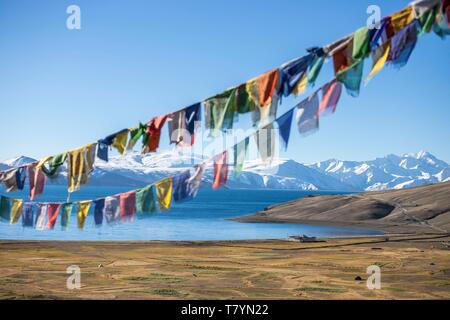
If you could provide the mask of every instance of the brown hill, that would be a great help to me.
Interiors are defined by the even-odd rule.
[[[346,195],[329,195],[308,197],[269,207],[262,211],[250,216],[241,217],[235,220],[243,222],[281,222],[315,224],[326,224],[356,226],[375,228],[390,232],[401,233],[405,232],[424,233],[447,233],[450,229],[450,182],[436,184],[407,189]]]

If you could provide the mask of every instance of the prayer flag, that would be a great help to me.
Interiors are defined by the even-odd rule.
[[[234,159],[235,171],[234,169],[235,176],[239,176],[241,173],[243,169],[246,156],[249,143],[249,138],[247,137],[242,141],[234,145]]]
[[[227,154],[227,152],[225,151],[215,157],[214,160],[214,174],[213,189],[217,189],[226,184],[228,175]]]
[[[69,224],[71,215],[73,210],[74,204],[72,203],[63,203],[61,207],[61,224],[62,228],[67,228]]]
[[[318,113],[319,103],[317,92],[306,99],[299,103],[296,107],[297,110],[296,119],[297,124],[300,134],[305,134],[310,132],[319,128],[319,117]]]
[[[284,149],[287,150],[289,140],[290,136],[291,126],[293,117],[294,109],[291,109],[283,115],[276,120],[277,124],[278,124],[280,136],[283,142]]]
[[[114,223],[118,221],[120,217],[120,196],[111,196],[105,198],[104,216],[107,223],[110,224]]]
[[[56,223],[57,217],[61,207],[61,204],[57,203],[49,203],[47,209],[48,220],[47,224],[47,228],[49,229],[53,229]]]
[[[29,202],[25,203],[24,203],[23,207],[22,220],[22,226],[25,227],[33,227],[34,225],[34,214],[36,207],[37,206],[33,203]]]
[[[136,191],[134,190],[129,192],[120,194],[120,218],[121,222],[132,222],[135,214],[136,212]]]
[[[172,178],[170,177],[165,179],[164,179],[155,183],[157,197],[160,207],[161,210],[165,210],[169,209],[171,204],[172,188]]]
[[[10,224],[17,224],[22,214],[23,206],[23,200],[17,199],[13,199],[12,202],[10,220]]]
[[[340,98],[342,90],[342,84],[334,80],[322,86],[322,99],[320,103],[318,112],[320,116],[322,114],[326,111],[330,111],[332,113],[334,113]]]
[[[137,190],[136,195],[136,211],[139,213],[147,214],[156,212],[156,204],[154,194],[154,186],[148,186]]]
[[[89,211],[91,205],[91,201],[81,201],[77,203],[77,224],[79,229],[83,229],[84,227],[85,221]]]
[[[94,219],[95,223],[97,226],[102,225],[103,221],[104,210],[105,206],[105,199],[98,199],[94,201]]]
[[[173,176],[172,179],[173,190],[172,192],[173,198],[175,202],[179,202],[185,200],[189,198],[188,189],[188,182],[190,178],[190,172],[191,171],[187,170],[183,172]]]

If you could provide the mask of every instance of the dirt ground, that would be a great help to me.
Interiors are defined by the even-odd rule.
[[[0,299],[450,299],[450,237],[441,235],[415,236],[391,236],[387,242],[384,237],[329,239],[319,243],[302,243],[284,240],[201,242],[67,242],[45,241],[0,241]],[[366,286],[366,268],[370,265],[378,265],[381,269],[381,290],[369,290]],[[76,265],[81,268],[81,289],[67,290],[67,266]],[[354,280],[359,276],[362,280]]]

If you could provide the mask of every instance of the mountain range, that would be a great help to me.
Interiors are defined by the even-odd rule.
[[[295,190],[356,192],[357,191],[375,191],[393,189],[400,189],[427,184],[450,181],[450,166],[445,162],[438,159],[429,152],[421,151],[417,153],[399,155],[392,155],[367,161],[345,161],[334,159],[308,164],[302,164],[290,159],[274,159],[270,167],[258,160],[247,161],[241,174],[236,176],[231,165],[227,187],[240,189],[248,188],[291,189]],[[137,153],[128,153],[122,156],[113,156],[107,163],[100,160],[96,160],[96,166],[89,183],[95,186],[109,185],[114,186],[140,187],[181,171],[192,168],[194,164],[204,160],[199,156],[182,154],[175,151],[164,152],[164,153],[141,155]],[[35,161],[31,158],[23,156],[0,163],[0,171]],[[56,184],[66,184],[66,171],[64,165],[56,179],[49,179],[49,183]],[[213,168],[209,166],[204,175],[203,185],[210,185],[213,179]]]

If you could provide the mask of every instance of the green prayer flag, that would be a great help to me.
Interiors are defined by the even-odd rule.
[[[206,123],[206,128],[212,130],[211,133],[212,136],[216,136],[219,130],[232,129],[233,125],[234,117],[234,113],[236,109],[236,89],[234,88],[228,90],[223,93],[209,99],[204,102],[206,107],[205,111]]]
[[[438,7],[434,7],[434,8],[430,10],[419,18],[419,20],[421,27],[421,32],[424,33],[429,33],[432,29],[434,24],[435,24]]]
[[[61,214],[61,225],[63,228],[67,228],[69,224],[70,218],[71,215],[73,210],[74,204],[72,203],[63,203],[60,210]]]
[[[316,56],[311,64],[308,69],[307,74],[308,82],[310,85],[314,85],[317,78],[320,72],[325,60],[325,56],[322,57]]]
[[[247,137],[246,139],[240,142],[234,146],[234,160],[235,168],[234,172],[236,177],[240,175],[243,169],[245,158],[247,153],[247,149],[249,144],[249,138]]]
[[[356,62],[352,65],[346,69],[338,72],[336,76],[337,81],[343,83],[349,95],[356,97],[359,95],[360,87],[362,79],[363,73],[364,59]]]
[[[48,170],[45,166],[45,165],[41,167],[41,169],[47,176],[52,177],[56,174],[59,167],[63,165],[66,160],[67,156],[67,153],[63,153],[53,157],[53,159],[49,162],[49,166]]]
[[[6,197],[2,196],[1,195],[0,204],[0,218],[4,220],[9,222],[10,220],[10,209],[11,211],[10,199]]]
[[[156,203],[154,195],[154,186],[147,186],[147,187],[137,190],[136,195],[136,212],[141,214],[152,213],[156,211]]]
[[[133,149],[139,139],[143,136],[144,136],[146,130],[146,126],[140,123],[138,128],[132,129],[130,131],[130,139],[127,146],[127,150],[129,150]]]
[[[245,84],[240,86],[235,90],[237,90],[236,95],[236,111],[241,114],[242,114],[254,111],[256,107],[247,90],[246,91],[246,86]]]
[[[363,27],[359,29],[354,33],[353,43],[353,47],[352,56],[355,59],[362,59],[366,57],[370,52],[370,33],[367,27]]]

